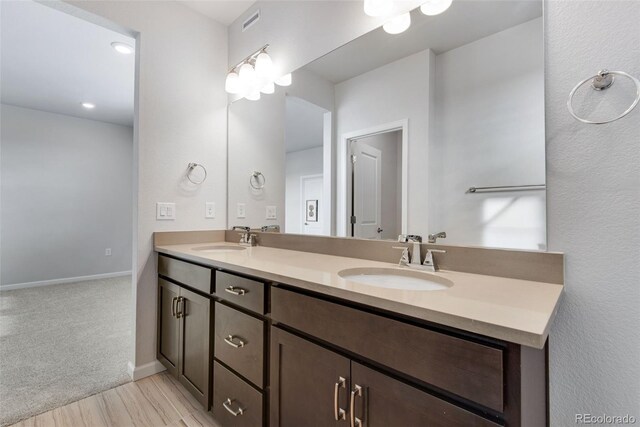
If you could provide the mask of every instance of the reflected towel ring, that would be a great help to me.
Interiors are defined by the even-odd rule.
[[[263,189],[266,183],[266,179],[262,173],[258,171],[254,171],[250,177],[249,181],[252,188],[256,190],[260,190]],[[259,178],[262,177],[262,179]]]
[[[186,175],[187,179],[192,183],[197,185],[201,184],[206,180],[207,176],[207,170],[202,164],[194,163],[193,162],[188,164],[188,167]],[[191,174],[195,168],[197,168],[198,167],[202,168],[203,172],[204,172],[204,176],[200,181],[194,180],[192,179]]]
[[[638,104],[640,100],[640,80],[622,71],[609,71],[605,69],[599,72],[595,75],[587,78],[578,83],[572,90],[569,95],[567,106],[570,113],[575,119],[583,123],[590,124],[604,124],[613,122],[622,118],[632,111]],[[592,89],[599,91],[604,91],[614,84],[616,75],[629,78],[635,85],[636,89],[636,94],[633,102],[623,113],[616,117],[611,119],[599,121],[594,121],[582,118],[575,114],[572,103],[574,96],[578,89],[590,80]]]

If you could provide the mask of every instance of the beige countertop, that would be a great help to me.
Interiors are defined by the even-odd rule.
[[[394,312],[455,328],[539,349],[544,346],[563,291],[562,285],[450,271],[441,271],[426,274],[435,275],[450,280],[454,286],[443,290],[423,291],[388,289],[347,281],[338,275],[339,270],[354,268],[400,268],[396,264],[258,246],[239,251],[210,253],[193,249],[214,244],[234,245],[230,243],[214,242],[208,244],[181,244],[155,246],[156,251],[184,259],[245,274],[251,275]]]

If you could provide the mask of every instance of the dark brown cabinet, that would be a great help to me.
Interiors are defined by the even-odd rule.
[[[350,360],[331,351],[272,326],[271,331],[271,396],[270,415],[272,427],[303,426],[313,427],[340,426],[347,426],[348,395],[350,388],[349,380],[350,374]]]
[[[212,304],[209,298],[198,294],[159,277],[158,320],[158,358],[167,368],[200,402],[204,407],[208,407],[210,367],[210,325],[212,317]]]
[[[278,328],[272,327],[271,402],[271,427],[306,426],[332,426],[375,427],[401,426],[408,427],[428,426],[435,427],[498,427],[495,423],[416,388]]]

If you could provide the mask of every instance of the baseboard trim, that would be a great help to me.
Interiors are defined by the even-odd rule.
[[[131,275],[131,271],[107,273],[94,275],[82,276],[66,278],[47,280],[5,285],[0,285],[0,291],[4,291],[11,290],[28,288],[61,284],[92,280],[112,278]]]
[[[139,366],[135,367],[132,361],[128,362],[128,373],[132,380],[137,381],[141,379],[158,373],[167,369],[157,360],[153,360],[155,361]]]

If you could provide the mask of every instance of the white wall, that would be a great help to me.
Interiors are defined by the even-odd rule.
[[[640,37],[636,23],[640,21],[640,2],[607,2],[603,13],[603,2],[573,1],[545,1],[545,78],[548,248],[566,253],[566,292],[550,337],[550,360],[551,426],[574,425],[575,413],[581,411],[617,413],[638,412],[640,397],[640,360],[637,356],[640,345],[637,329],[640,303],[640,214],[640,168],[640,130],[639,107],[628,117],[614,124],[594,127],[575,123],[566,110],[566,97],[575,83],[605,66],[640,75],[639,53]],[[290,71],[372,29],[377,23],[362,13],[361,2],[326,2],[328,11],[319,14],[311,2],[283,2],[273,5],[261,3],[264,25],[253,27],[251,33],[241,33],[236,21],[230,29],[230,58],[240,58],[266,43],[278,42],[279,58],[286,58]],[[313,17],[302,20],[303,25],[287,26],[291,14],[286,7],[294,4],[299,15]]]
[[[544,105],[544,68],[542,26],[541,17],[435,56],[435,118],[429,152],[430,185],[429,192],[429,233],[447,231],[447,244],[533,249],[544,249],[546,244],[545,203],[545,190],[519,192],[465,193],[470,186],[493,186],[545,184]]]
[[[1,104],[1,133],[2,155],[1,162],[2,234],[1,239],[2,285],[8,285],[109,273],[130,271],[132,259],[132,183],[133,129],[129,127]],[[105,256],[105,248],[112,248],[112,256]]]
[[[427,187],[429,179],[428,160],[429,128],[431,113],[430,99],[432,96],[430,86],[434,55],[430,50],[425,50],[360,75],[335,85],[335,97],[338,144],[344,134],[401,120],[408,119],[408,220],[407,229],[410,234],[428,235],[427,213]],[[338,212],[341,212],[340,201],[338,201]],[[344,150],[343,146],[336,150]]]
[[[225,27],[202,15],[178,3],[170,1],[147,1],[129,2],[107,1],[71,1],[72,5],[139,33],[137,46],[138,68],[137,106],[139,119],[135,125],[136,141],[134,156],[137,174],[137,215],[134,225],[138,245],[134,252],[138,282],[134,290],[136,303],[135,334],[136,339],[135,366],[140,367],[156,360],[156,258],[153,252],[152,235],[154,231],[177,230],[221,229],[226,227],[226,113],[227,97],[224,91],[224,81],[227,71],[227,36]],[[209,173],[206,183],[194,187],[183,178],[188,162],[204,163]],[[176,202],[176,221],[155,221],[155,203],[159,202]],[[216,219],[205,219],[205,202],[216,202]]]
[[[640,78],[640,3],[624,1],[599,2],[577,1],[550,1],[545,4],[546,50],[547,197],[549,250],[566,252],[566,285],[564,298],[550,337],[551,426],[574,425],[575,413],[588,412],[594,414],[631,414],[640,417],[640,272],[640,106],[619,122],[598,126],[581,124],[570,116],[566,107],[568,93],[576,83],[603,68],[622,70]],[[620,78],[618,92],[590,93],[591,99],[631,98],[634,90]]]
[[[229,165],[230,171],[228,179],[229,197],[228,195],[229,226],[249,226],[253,228],[259,228],[264,225],[279,225],[283,230],[285,222],[285,93],[280,88],[275,94],[265,95],[260,101],[238,100],[229,106],[228,124],[229,128]],[[260,190],[255,190],[250,185],[249,179],[254,170],[264,174],[265,186]],[[266,220],[266,206],[276,206],[277,220]],[[237,203],[245,204],[246,210],[246,218],[237,218]]]
[[[303,176],[323,174],[323,146],[313,148],[299,151],[286,153],[286,222],[285,227],[282,231],[288,233],[294,233],[298,234],[302,233],[301,225],[304,210],[302,206],[301,193],[301,182],[300,178]],[[324,221],[323,225],[328,225],[328,221]]]

